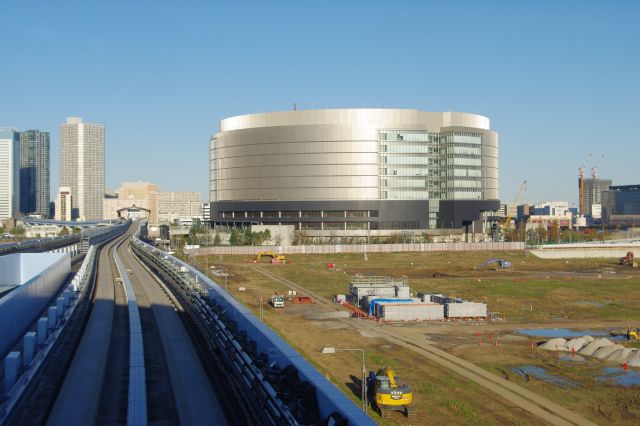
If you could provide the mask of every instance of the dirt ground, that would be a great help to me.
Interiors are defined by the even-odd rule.
[[[414,253],[368,254],[366,261],[362,254],[287,256],[288,265],[261,264],[260,268],[289,280],[325,299],[348,292],[349,277],[354,274],[396,276],[406,275],[413,290],[451,295],[486,303],[489,311],[497,312],[504,320],[488,322],[431,322],[396,324],[373,323],[381,330],[364,331],[356,327],[358,321],[371,321],[357,318],[327,319],[321,314],[336,311],[336,307],[318,303],[311,305],[294,305],[288,302],[284,309],[273,309],[265,303],[271,293],[285,293],[288,289],[280,282],[265,275],[245,256],[209,256],[196,259],[201,269],[211,271],[221,267],[229,271],[228,286],[231,293],[257,313],[259,309],[259,292],[248,287],[264,288],[264,320],[325,374],[356,403],[360,404],[361,365],[358,353],[340,352],[334,355],[321,355],[320,350],[324,345],[339,348],[364,348],[368,371],[389,365],[413,387],[418,418],[413,424],[540,424],[541,420],[473,382],[437,365],[414,352],[389,342],[382,332],[391,330],[396,335],[421,339],[577,412],[596,423],[637,424],[640,420],[640,386],[619,386],[599,379],[605,367],[617,367],[590,359],[583,361],[565,360],[552,353],[537,349],[537,344],[545,338],[534,339],[515,332],[522,328],[568,328],[579,330],[606,331],[640,325],[640,314],[638,310],[640,277],[638,270],[619,266],[614,259],[582,260],[544,260],[520,253],[474,253]],[[509,258],[513,266],[508,271],[474,270],[474,266],[491,257]],[[523,366],[544,368],[547,373],[566,381],[569,385],[551,383],[520,372]],[[395,413],[390,420],[382,420],[375,413],[371,416],[380,424],[410,424],[401,414]],[[241,285],[248,288],[242,292],[237,290]],[[334,263],[336,268],[328,268],[327,263]]]

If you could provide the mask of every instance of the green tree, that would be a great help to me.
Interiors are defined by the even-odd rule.
[[[554,221],[549,229],[548,233],[548,237],[549,241],[556,242],[560,241],[559,240],[559,236],[560,232],[558,221]]]
[[[21,237],[25,234],[25,230],[22,226],[18,226],[18,227],[11,228],[10,233],[17,237]]]
[[[213,241],[213,245],[215,246],[219,246],[221,243],[221,239],[219,234],[217,233],[216,233]]]
[[[231,231],[231,233],[229,241],[230,245],[234,246],[241,245],[242,245],[242,237],[240,233],[235,229]]]

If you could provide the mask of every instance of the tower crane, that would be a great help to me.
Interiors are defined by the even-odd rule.
[[[592,178],[595,180],[597,177],[597,171],[604,161],[605,157],[605,155],[603,154],[598,161],[591,169]]]
[[[513,208],[517,208],[517,205],[520,200],[521,197],[523,192],[526,191],[527,180],[524,180],[521,184],[519,189],[513,202],[511,210],[513,210]],[[505,231],[509,228],[512,216],[508,211],[503,225],[503,231]]]
[[[589,153],[585,160],[579,168],[579,184],[580,206],[580,214],[584,214],[584,172],[591,159],[592,155],[593,154]]]

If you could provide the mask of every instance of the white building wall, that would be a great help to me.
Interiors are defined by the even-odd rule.
[[[158,192],[158,223],[170,223],[181,217],[202,217],[202,206],[199,192]]]

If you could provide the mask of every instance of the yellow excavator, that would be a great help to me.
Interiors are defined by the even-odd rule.
[[[284,255],[280,255],[272,251],[262,251],[257,254],[255,261],[259,263],[262,257],[268,257],[272,259],[272,263],[285,263],[285,257]]]
[[[415,418],[415,411],[412,404],[413,400],[412,389],[408,384],[401,382],[392,369],[388,367],[384,367],[375,374],[372,370],[369,374],[368,386],[370,391],[370,398],[374,406],[382,418],[389,418],[392,411],[400,411],[407,417]]]
[[[615,337],[625,337],[630,341],[634,340],[636,341],[640,341],[640,327],[636,328],[631,327],[631,325],[629,325],[626,332],[620,331],[614,331],[609,334]]]

